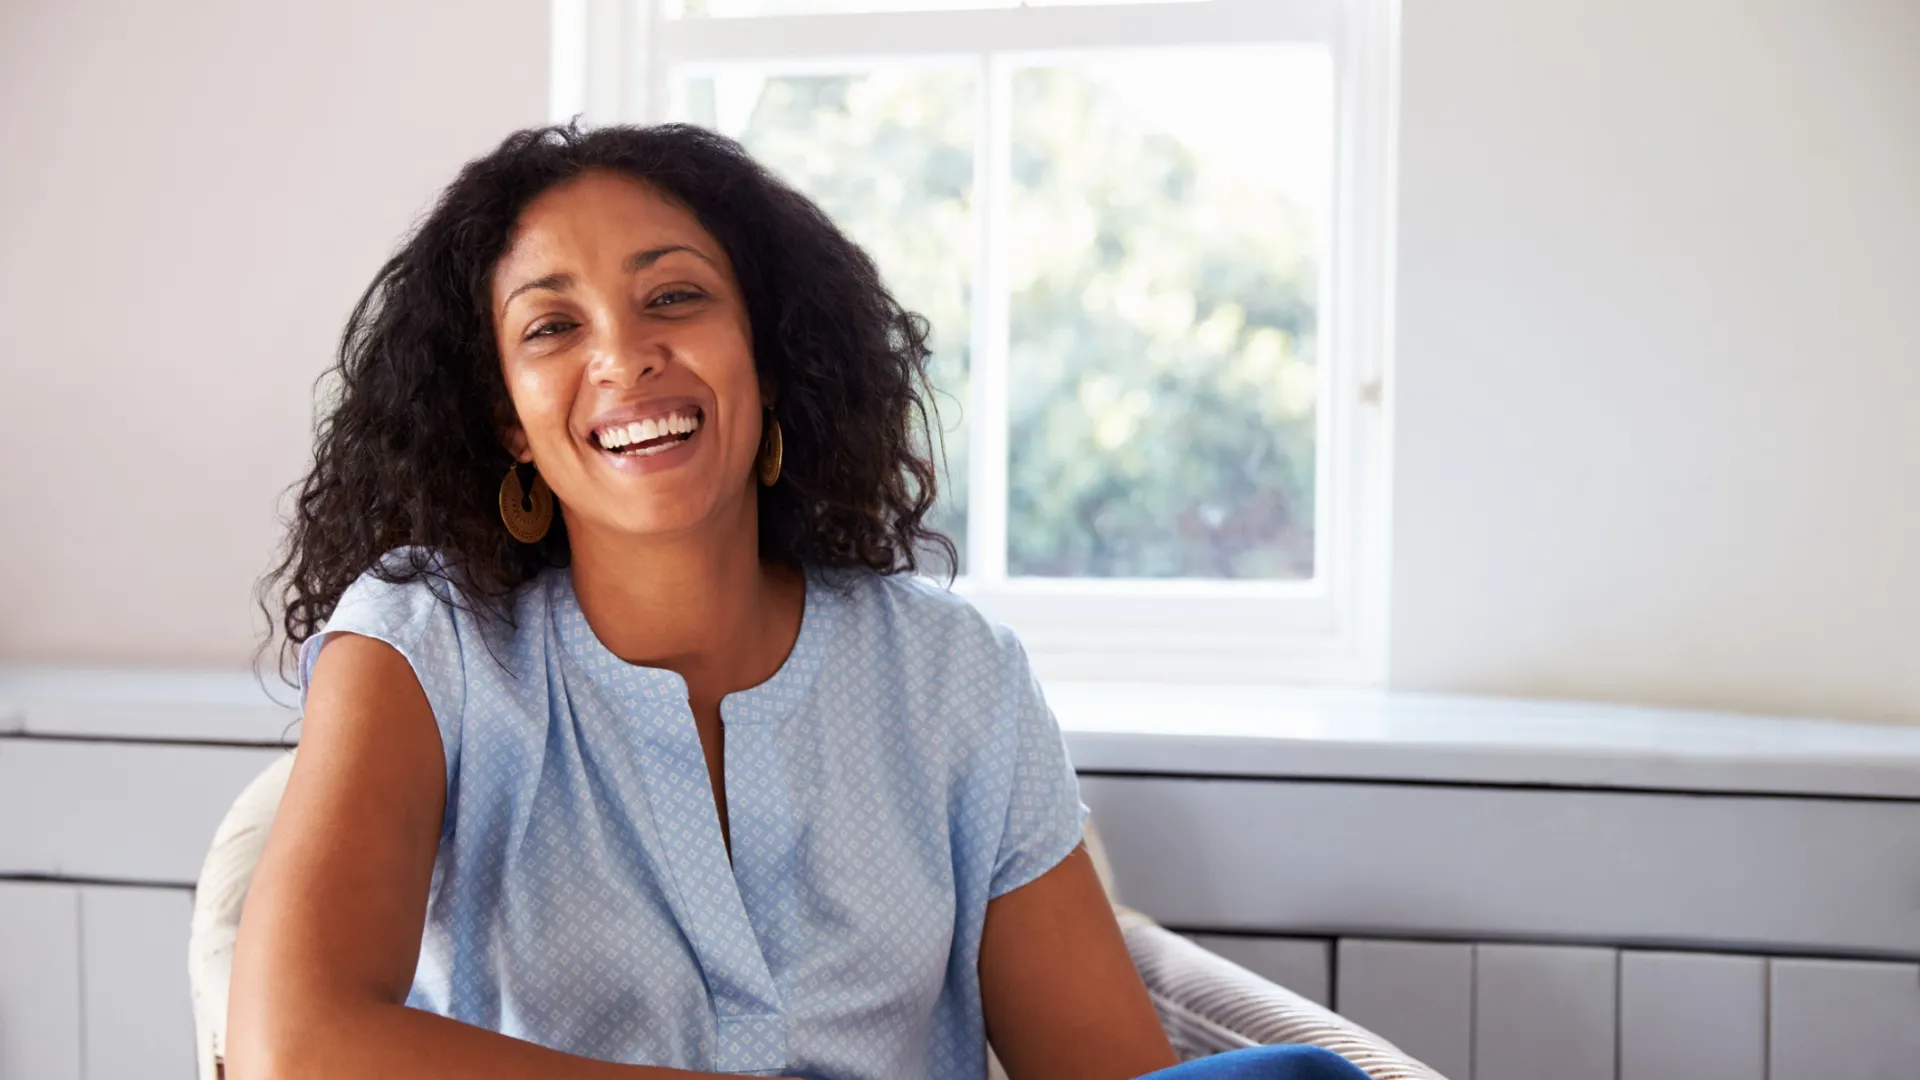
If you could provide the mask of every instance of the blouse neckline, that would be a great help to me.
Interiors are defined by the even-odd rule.
[[[724,723],[732,724],[775,721],[784,718],[805,699],[819,673],[832,632],[831,592],[816,570],[803,566],[804,594],[801,624],[796,639],[784,661],[769,678],[757,685],[728,693],[719,702]],[[591,627],[574,591],[571,567],[553,570],[549,590],[554,621],[562,644],[592,678],[644,699],[671,701],[684,706],[689,698],[685,679],[670,669],[632,663],[611,652]]]

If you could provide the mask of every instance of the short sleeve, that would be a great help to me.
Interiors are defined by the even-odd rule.
[[[428,577],[406,582],[385,581],[369,570],[347,588],[324,627],[301,645],[299,661],[300,688],[303,707],[310,686],[313,667],[321,650],[334,633],[353,633],[379,640],[393,647],[408,661],[427,698],[441,736],[450,791],[456,768],[465,693],[461,646],[452,603],[444,579]]]
[[[1058,865],[1082,842],[1088,810],[1081,801],[1078,784],[1058,723],[1046,702],[1020,645],[1002,630],[1003,640],[1011,655],[1005,699],[1013,725],[1014,756],[1012,784],[1005,825],[990,880],[989,897],[994,899],[1033,881]]]

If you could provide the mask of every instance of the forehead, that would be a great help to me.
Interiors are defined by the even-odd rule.
[[[721,246],[686,207],[640,179],[609,170],[593,170],[548,189],[527,205],[517,221],[507,250],[496,266],[492,282],[496,295],[519,279],[559,272],[577,273],[617,267],[633,252],[674,244],[690,246],[724,268],[728,264]]]

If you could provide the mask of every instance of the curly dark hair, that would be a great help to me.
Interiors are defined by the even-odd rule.
[[[893,573],[916,570],[933,553],[955,566],[954,544],[924,523],[937,493],[926,321],[902,307],[884,286],[874,262],[813,203],[755,161],[733,140],[690,125],[582,128],[566,124],[518,131],[465,167],[367,289],[348,318],[335,365],[321,378],[338,393],[317,424],[312,468],[299,486],[282,558],[261,582],[260,601],[271,626],[278,602],[284,661],[329,618],[346,588],[365,571],[396,582],[430,577],[457,586],[460,599],[505,618],[512,592],[545,567],[567,565],[569,541],[559,516],[545,539],[530,546],[511,539],[500,519],[496,492],[512,460],[500,437],[513,416],[490,317],[491,276],[525,207],[546,190],[592,169],[614,170],[641,180],[685,206],[726,251],[745,300],[757,373],[776,391],[775,413],[784,434],[784,462],[777,484],[758,490],[761,557],[793,565]],[[382,558],[400,547],[416,553],[408,561]]]

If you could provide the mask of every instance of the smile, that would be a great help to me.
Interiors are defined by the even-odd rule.
[[[625,457],[644,457],[670,450],[692,438],[703,424],[703,413],[696,407],[687,407],[656,417],[651,417],[629,423],[612,425],[594,430],[590,436],[596,447],[606,452]]]

